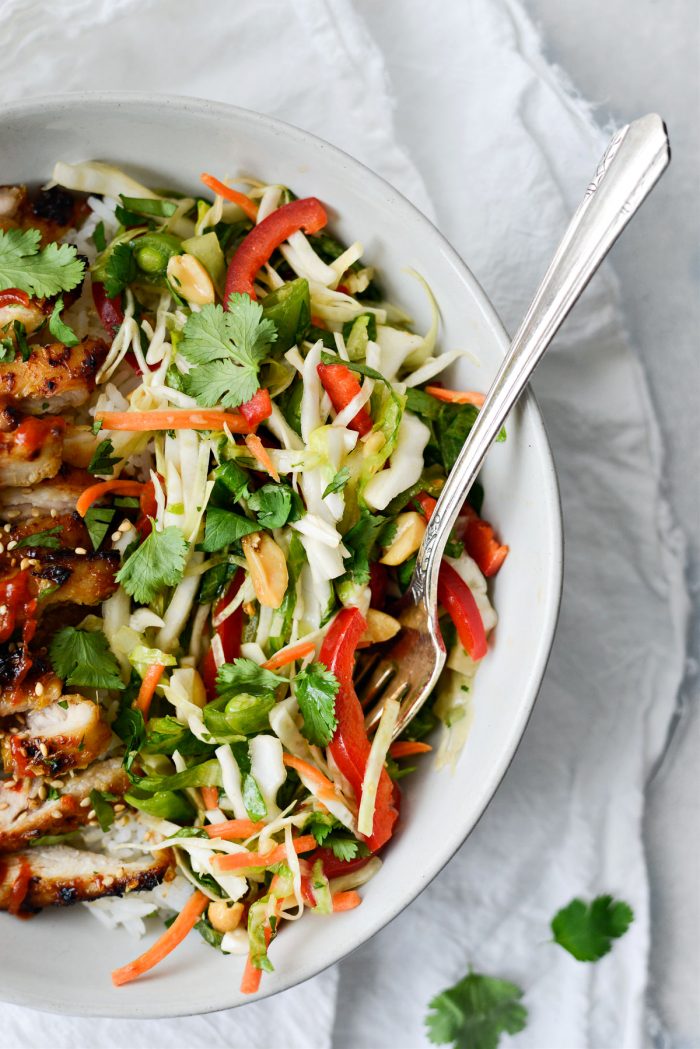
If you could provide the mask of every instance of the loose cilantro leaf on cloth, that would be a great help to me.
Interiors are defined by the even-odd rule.
[[[94,789],[89,793],[89,799],[91,806],[94,811],[102,831],[105,832],[110,828],[115,818],[114,808],[108,802],[116,800],[116,795],[110,794]]]
[[[131,245],[127,243],[119,243],[111,250],[105,266],[105,274],[104,285],[107,296],[111,298],[118,295],[136,278],[138,270]]]
[[[426,1021],[428,1038],[434,1045],[451,1045],[456,1049],[496,1049],[501,1033],[515,1034],[523,1030],[527,1022],[527,1010],[521,1002],[523,991],[511,982],[471,972],[463,979],[431,1000]]]
[[[205,521],[205,534],[201,549],[207,552],[215,552],[242,538],[259,530],[259,524],[233,512],[212,506],[207,511]]]
[[[335,713],[335,698],[339,688],[339,683],[335,675],[322,664],[317,662],[311,664],[297,674],[294,680],[294,692],[303,718],[302,733],[310,743],[320,746],[328,746],[337,726],[337,719]]]
[[[126,592],[141,604],[148,604],[167,587],[175,586],[182,579],[189,545],[179,528],[171,525],[160,532],[153,529],[148,537],[133,551],[117,574],[116,579],[124,588]]]
[[[208,305],[189,317],[183,331],[179,351],[195,367],[186,378],[187,392],[203,406],[209,407],[220,404],[233,408],[250,399],[259,388],[258,369],[277,336],[274,323],[263,317],[262,306],[247,296],[236,293],[230,297],[228,313],[219,305]]]
[[[260,526],[270,529],[281,527],[286,523],[298,520],[301,516],[303,511],[303,505],[297,493],[286,485],[281,483],[264,485],[248,497],[248,507],[255,512]]]
[[[63,291],[69,291],[78,285],[82,279],[85,265],[77,256],[77,249],[73,245],[52,243],[40,249],[40,231],[36,229],[11,229],[6,231],[0,230],[0,289],[17,288],[32,296],[52,297]]]
[[[54,337],[65,346],[70,347],[78,344],[80,340],[73,330],[62,320],[60,315],[64,307],[63,298],[59,297],[56,301],[48,324],[49,330]]]
[[[53,637],[49,652],[51,662],[56,673],[66,684],[87,687],[114,689],[123,689],[124,685],[121,679],[117,662],[108,645],[107,639],[102,631],[88,631],[68,626],[61,629]]]
[[[575,899],[557,913],[551,923],[555,941],[579,961],[597,961],[610,951],[613,939],[619,938],[626,932],[634,918],[633,912],[627,903],[615,899],[610,895],[597,896],[589,905],[580,899]]]
[[[60,548],[60,542],[57,536],[63,531],[63,526],[57,525],[57,526],[28,535],[17,541],[16,546],[17,549],[27,547],[41,547],[55,549]]]
[[[84,517],[84,521],[90,537],[94,550],[98,550],[105,536],[109,530],[116,512],[114,509],[110,508],[93,506],[89,508]]]
[[[341,491],[347,484],[350,478],[350,470],[346,465],[338,471],[323,491],[322,498],[325,498],[332,493]]]
[[[87,468],[90,473],[94,475],[98,475],[107,476],[112,474],[115,464],[120,461],[119,457],[112,456],[114,449],[113,443],[110,439],[106,439],[100,442],[92,456],[89,464]]]

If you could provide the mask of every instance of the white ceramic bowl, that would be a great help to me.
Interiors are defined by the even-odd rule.
[[[367,260],[378,266],[391,298],[414,314],[419,331],[430,323],[424,293],[404,271],[410,265],[426,277],[438,298],[443,318],[441,349],[466,348],[481,359],[480,367],[465,358],[452,377],[456,385],[486,389],[507,347],[506,334],[476,280],[438,231],[394,189],[356,161],[321,140],[268,117],[218,104],[186,99],[104,94],[42,99],[0,107],[0,184],[46,181],[56,160],[104,159],[125,168],[148,184],[196,191],[200,172],[245,172],[290,185],[300,195],[317,195],[329,208],[331,228],[347,242],[361,240]],[[418,895],[464,842],[493,795],[518,745],[540,685],[554,633],[562,578],[561,518],[555,473],[540,414],[531,395],[525,395],[508,426],[508,442],[493,449],[483,473],[486,490],[485,512],[512,550],[492,589],[500,620],[490,652],[479,671],[475,690],[473,727],[454,774],[435,771],[428,759],[405,784],[401,828],[385,853],[383,870],[363,889],[364,903],[357,910],[326,919],[310,916],[286,929],[274,945],[275,974],[263,976],[261,997],[298,984],[342,958],[383,927]],[[115,990],[109,973],[145,948],[123,931],[107,932],[82,907],[47,911],[27,923],[0,914],[0,997],[15,1003],[58,1013],[152,1017],[192,1014],[235,1006],[245,1000],[237,991],[242,958],[222,957],[193,935],[146,980]],[[428,863],[422,845],[428,839],[432,844]]]

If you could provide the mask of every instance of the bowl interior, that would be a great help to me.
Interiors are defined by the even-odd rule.
[[[3,151],[0,183],[46,180],[56,160],[109,160],[152,185],[168,185],[192,193],[203,170],[222,175],[246,173],[290,185],[299,195],[316,195],[329,206],[332,227],[345,242],[362,241],[366,260],[377,266],[390,297],[414,316],[419,330],[429,325],[429,312],[422,288],[404,271],[411,266],[426,276],[442,310],[441,350],[460,348],[471,352],[453,369],[452,382],[485,390],[508,345],[505,334],[477,282],[434,227],[386,183],[334,147],[271,119],[217,104],[189,100],[108,96],[76,96],[1,107],[0,138],[12,148]],[[539,686],[554,632],[561,582],[561,523],[555,475],[540,415],[531,395],[524,397],[508,426],[508,441],[493,448],[482,476],[486,490],[485,512],[511,547],[510,557],[492,588],[499,619],[492,650],[479,671],[473,697],[474,719],[469,738],[454,773],[435,771],[428,759],[405,784],[401,829],[387,851],[383,869],[363,891],[364,901],[359,909],[327,919],[311,915],[287,929],[274,946],[275,974],[265,976],[260,994],[270,994],[300,982],[343,957],[388,922],[421,891],[461,844],[489,802],[519,742]],[[155,1017],[203,1012],[239,1004],[238,982],[243,959],[218,955],[193,935],[147,979],[116,991],[108,974],[145,948],[123,931],[108,933],[82,908],[48,912],[27,923],[1,915],[0,997],[10,1001],[50,1011],[78,1014]],[[421,845],[431,840],[430,861]]]

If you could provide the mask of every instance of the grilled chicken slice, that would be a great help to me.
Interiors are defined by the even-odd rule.
[[[13,911],[19,904],[20,911],[28,912],[52,905],[63,906],[107,896],[120,896],[130,892],[151,890],[172,874],[173,866],[172,855],[169,850],[163,850],[136,860],[127,861],[62,845],[36,847],[26,853],[7,857],[0,873],[0,910],[7,910],[13,901]]]
[[[52,777],[60,776],[71,769],[84,769],[105,752],[112,737],[111,729],[104,720],[99,705],[79,695],[64,695],[58,703],[28,713],[24,728],[18,732],[6,734],[0,742],[0,750],[5,772],[17,777],[46,775]]]
[[[30,671],[21,677],[25,655],[24,648],[20,646],[0,657],[0,717],[6,717],[34,709],[40,709],[59,700],[63,690],[63,684],[43,660],[33,659]]]
[[[90,426],[75,425],[69,423],[66,428],[63,443],[63,460],[71,466],[83,469],[87,469],[96,450],[104,437],[94,434]]]
[[[80,227],[89,213],[89,208],[84,199],[78,199],[69,191],[57,186],[40,190],[30,198],[26,185],[0,185],[0,228],[34,228],[40,230],[42,243],[46,244],[61,239],[71,229]]]
[[[83,405],[94,390],[96,375],[107,354],[107,344],[101,339],[86,337],[76,346],[68,347],[60,343],[32,347],[28,360],[17,359],[11,362],[0,364],[0,398],[32,414],[58,414],[66,409]]]
[[[63,447],[63,436],[65,425],[62,419],[56,417],[43,419],[27,416],[12,430],[0,433],[0,487],[16,486],[21,487],[29,486],[54,476],[61,467]]]
[[[121,764],[120,759],[111,758],[93,764],[87,769],[68,777],[57,799],[41,800],[46,788],[39,778],[26,777],[18,781],[8,780],[0,784],[0,853],[13,852],[23,848],[34,839],[43,835],[63,833],[74,830],[88,822],[90,810],[89,795],[93,789],[121,796],[129,789],[130,781]]]
[[[11,527],[3,539],[7,548],[7,542],[16,541],[20,551],[30,545],[28,541],[30,537],[39,533],[52,532],[50,546],[73,551],[80,547],[88,549],[91,545],[88,532],[82,517],[74,512],[55,516],[49,515],[32,518]],[[32,545],[43,546],[41,542]],[[17,555],[17,547],[13,552]],[[6,564],[6,559],[1,563]]]
[[[87,472],[64,465],[54,477],[41,482],[33,487],[0,489],[0,518],[10,521],[21,520],[47,514],[54,510],[59,514],[65,514],[74,511],[77,500],[85,489],[95,483],[95,478]]]

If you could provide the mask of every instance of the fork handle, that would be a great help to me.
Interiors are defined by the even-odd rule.
[[[670,161],[670,148],[664,124],[658,115],[650,114],[624,127],[614,135],[536,293],[532,303],[489,390],[483,406],[440,495],[420,548],[411,586],[414,600],[425,602],[429,611],[436,609],[438,572],[447,540],[460,510],[490,448],[544,353],[585,287],[613,244],[658,180]]]

